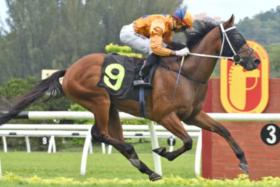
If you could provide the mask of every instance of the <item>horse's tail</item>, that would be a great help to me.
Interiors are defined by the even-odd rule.
[[[66,71],[67,70],[61,70],[56,72],[49,77],[43,80],[35,87],[28,93],[23,96],[22,97],[17,103],[17,104],[12,107],[9,111],[9,112],[4,114],[0,116],[0,125],[5,123],[9,121],[11,119],[17,116],[20,112],[44,95],[45,92],[49,92],[50,94],[48,99],[52,98],[55,96],[61,95],[63,94],[63,90],[61,85],[59,81],[59,78],[64,76]]]

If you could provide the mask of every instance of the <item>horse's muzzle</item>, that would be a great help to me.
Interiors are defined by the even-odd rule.
[[[258,66],[261,62],[261,60],[259,59],[254,59],[254,64],[256,64]]]
[[[242,65],[246,70],[250,71],[258,68],[259,64],[261,63],[260,59],[256,58],[243,57],[242,59],[241,57],[240,63],[239,61],[240,65]]]

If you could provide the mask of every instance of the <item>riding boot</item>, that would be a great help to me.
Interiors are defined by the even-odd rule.
[[[135,86],[142,85],[150,85],[148,78],[149,80],[148,76],[146,79],[146,77],[149,73],[150,69],[154,64],[155,63],[158,61],[159,57],[158,55],[151,53],[153,54],[148,55],[148,56],[145,62],[142,66],[139,72],[139,80],[136,80],[134,83]]]

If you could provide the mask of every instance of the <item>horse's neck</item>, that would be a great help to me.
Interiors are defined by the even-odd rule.
[[[184,64],[183,70],[182,70],[184,74],[188,75],[191,79],[195,80],[198,82],[207,82],[211,75],[215,67],[217,60],[217,59],[203,57],[191,56],[187,58]],[[210,34],[208,38],[207,35],[192,51],[192,52],[202,54],[207,54],[216,55],[219,50],[220,45],[216,45],[219,38],[219,37],[212,36],[211,38]]]

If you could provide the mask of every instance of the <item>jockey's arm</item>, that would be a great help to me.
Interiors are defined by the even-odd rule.
[[[167,56],[174,55],[174,51],[165,47],[164,48],[163,36],[165,28],[164,22],[163,22],[159,20],[155,20],[152,24],[151,26],[150,33],[150,46],[153,53],[160,56]]]

